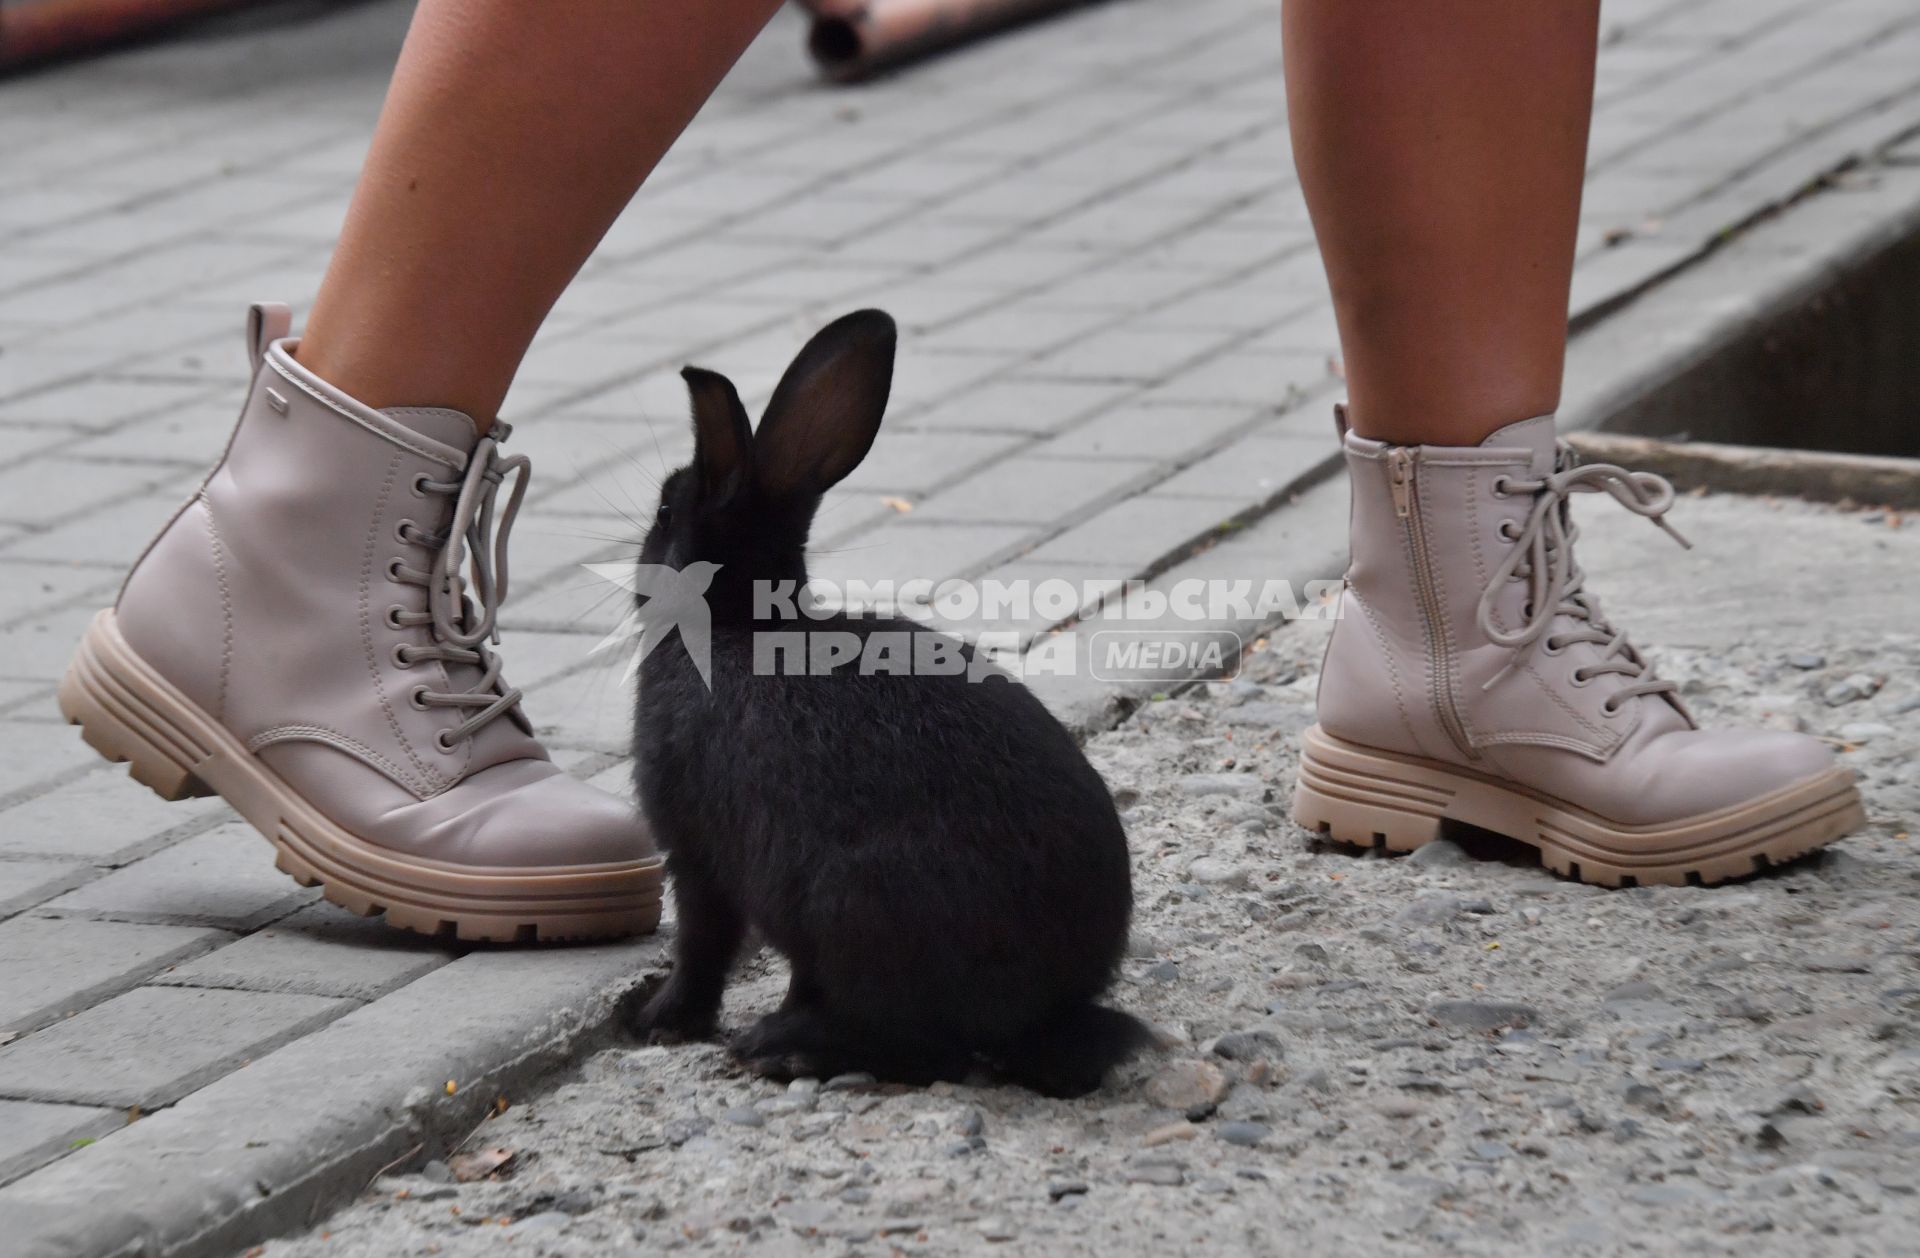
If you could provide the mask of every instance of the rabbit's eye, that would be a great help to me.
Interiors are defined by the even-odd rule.
[[[658,507],[656,514],[656,525],[665,526],[671,521],[671,506],[663,501]]]

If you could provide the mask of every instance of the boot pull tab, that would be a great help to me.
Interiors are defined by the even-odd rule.
[[[291,311],[287,304],[275,302],[255,302],[248,308],[247,341],[252,371],[257,374],[272,343],[288,336],[291,331]]]
[[[1343,442],[1350,429],[1348,405],[1344,402],[1336,402],[1333,408],[1334,420],[1336,427],[1337,439]]]

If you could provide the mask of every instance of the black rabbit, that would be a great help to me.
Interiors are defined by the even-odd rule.
[[[1132,902],[1126,838],[1105,785],[1066,731],[1027,689],[1004,674],[862,671],[857,660],[812,676],[756,671],[756,635],[773,633],[914,634],[913,645],[972,652],[910,620],[873,616],[757,620],[753,584],[806,581],[805,544],[821,496],[857,466],[875,440],[889,394],[896,336],[892,319],[871,309],[843,317],[817,334],[783,376],[755,434],[733,385],[721,375],[688,367],[695,431],[694,461],[667,478],[641,561],[709,577],[710,677],[694,661],[687,622],[643,659],[636,722],[636,777],[645,814],[668,855],[679,925],[672,976],[632,1020],[635,1032],[663,1038],[713,1035],[728,969],[750,925],[790,960],[793,978],[782,1006],[731,1041],[735,1054],[756,1072],[781,1077],[863,1071],[904,1083],[963,1078],[977,1063],[1047,1095],[1082,1095],[1152,1037],[1132,1016],[1096,1004],[1122,956]]]

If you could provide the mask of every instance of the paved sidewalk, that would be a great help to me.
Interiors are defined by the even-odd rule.
[[[831,503],[820,533],[822,576],[1144,576],[1197,539],[1278,501],[1325,461],[1335,339],[1324,281],[1287,156],[1275,5],[1254,0],[1117,0],[855,91],[818,88],[801,59],[795,18],[782,16],[614,230],[542,334],[506,408],[538,477],[517,529],[507,659],[534,718],[572,771],[619,788],[630,704],[613,666],[586,653],[619,618],[622,597],[578,565],[628,556],[655,479],[688,446],[677,366],[691,358],[732,374],[754,405],[811,329],[856,304],[889,308],[906,329],[891,419],[871,459]],[[266,848],[215,801],[164,805],[97,760],[54,714],[52,691],[82,626],[221,446],[241,396],[243,304],[262,297],[311,302],[408,12],[390,1],[320,10],[293,6],[164,45],[0,84],[0,431],[11,453],[0,480],[0,1177],[0,1218],[39,1221],[163,1107],[207,1113],[348,1045],[375,1063],[421,1015],[478,1017],[406,1048],[353,1086],[440,1089],[451,1075],[429,1052],[466,1036],[458,1105],[486,1105],[471,1078],[510,1080],[560,1049],[559,1010],[590,1025],[592,996],[653,961],[658,945],[534,954],[462,953],[345,917],[273,872]],[[1592,316],[1837,167],[1920,123],[1920,5],[1908,0],[1610,0],[1575,308]],[[301,1147],[273,1150],[302,1209],[335,1198],[359,1164],[303,1172]],[[462,993],[515,990],[541,988],[550,1001],[465,1009]],[[322,1107],[361,1092],[287,1097],[282,1138]],[[425,1133],[460,1119],[422,1090],[408,1109]]]

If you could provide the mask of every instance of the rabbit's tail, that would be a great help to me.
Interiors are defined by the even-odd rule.
[[[996,1067],[1010,1081],[1051,1097],[1076,1097],[1098,1089],[1110,1069],[1157,1042],[1157,1036],[1146,1024],[1119,1010],[1087,1002],[1061,1009],[1027,1028],[993,1056]]]

